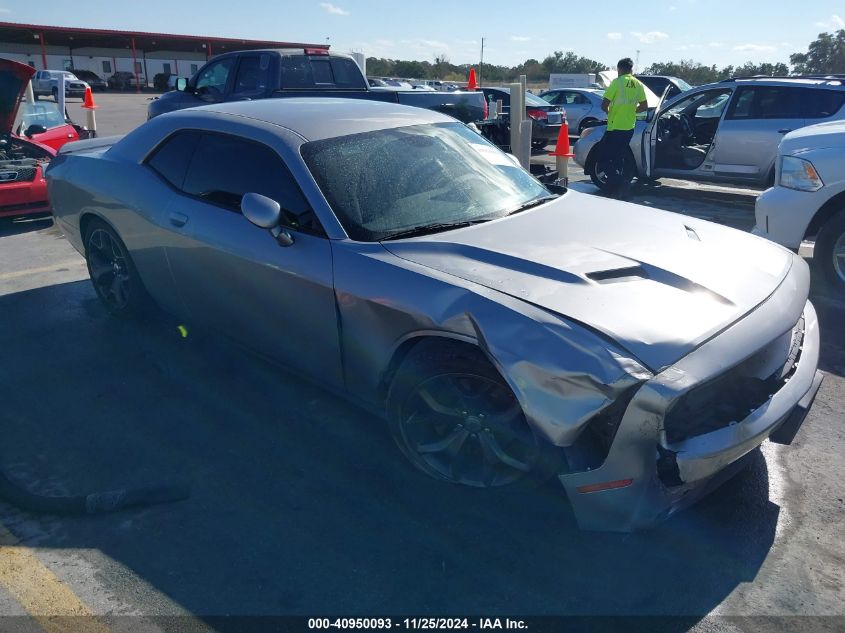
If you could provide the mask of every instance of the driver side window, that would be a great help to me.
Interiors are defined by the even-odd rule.
[[[222,98],[225,91],[229,75],[234,65],[235,58],[228,58],[217,62],[213,63],[202,70],[197,80],[195,88],[199,95],[215,98]]]

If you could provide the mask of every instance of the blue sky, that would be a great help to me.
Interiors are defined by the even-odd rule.
[[[517,3],[516,16],[507,1],[429,0],[422,2],[395,0],[235,0],[91,0],[69,3],[64,0],[0,0],[0,21],[295,41],[326,42],[339,51],[360,50],[369,56],[429,60],[442,53],[455,63],[476,63],[479,57],[481,36],[485,38],[485,62],[513,65],[531,57],[541,59],[554,50],[570,50],[613,66],[619,57],[640,55],[641,67],[656,61],[691,59],[710,65],[740,64],[746,61],[787,61],[790,53],[804,50],[820,32],[845,28],[845,4],[841,1],[817,0],[806,5],[754,0],[660,0],[651,3],[613,0],[562,3],[550,0]]]

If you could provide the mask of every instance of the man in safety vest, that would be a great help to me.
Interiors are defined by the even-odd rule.
[[[619,193],[621,188],[628,185],[629,181],[624,174],[626,157],[629,152],[629,145],[633,136],[637,113],[646,111],[648,107],[643,84],[631,74],[633,69],[633,61],[629,58],[623,58],[617,64],[618,77],[614,79],[604,93],[602,108],[608,115],[608,123],[606,132],[602,141],[602,159],[605,163],[608,192]]]

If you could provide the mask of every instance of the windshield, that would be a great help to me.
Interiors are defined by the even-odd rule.
[[[349,236],[360,241],[378,241],[420,226],[457,224],[501,217],[533,200],[549,196],[548,190],[512,161],[510,157],[462,124],[456,122],[402,127],[311,142],[302,145],[302,155],[326,198]]]
[[[692,86],[682,79],[678,78],[675,78],[675,80],[678,85],[681,89],[684,92],[691,89],[693,87]]]
[[[48,129],[65,125],[66,121],[61,114],[57,104],[51,102],[39,101],[32,103],[21,103],[13,129],[17,129],[23,132],[32,125],[41,125]]]

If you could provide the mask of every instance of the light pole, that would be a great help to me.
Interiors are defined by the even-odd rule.
[[[481,39],[481,54],[479,67],[478,80],[479,87],[483,85],[482,79],[483,71],[483,65],[484,45],[485,39],[483,36]]]

